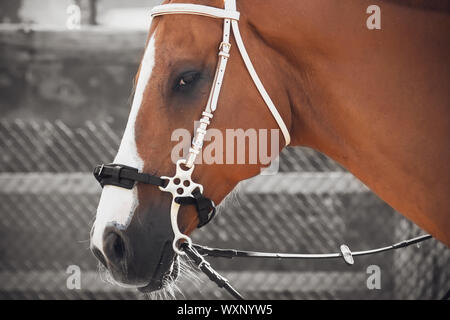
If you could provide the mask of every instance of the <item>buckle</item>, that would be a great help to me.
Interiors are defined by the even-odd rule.
[[[94,176],[103,188],[106,185],[112,185],[128,189],[132,189],[134,186],[136,181],[130,177],[124,174],[123,170],[129,171],[133,171],[138,172],[138,169],[131,167],[123,165],[117,164],[104,164],[97,166],[94,170]]]
[[[228,51],[231,49],[231,44],[227,42],[221,42],[219,46],[219,50],[223,50],[224,47],[226,47]]]
[[[354,263],[354,261],[352,253],[350,249],[347,245],[341,245],[340,248],[341,253],[344,260],[348,265],[353,265]]]
[[[104,165],[103,163],[100,167],[99,172],[97,174],[98,177],[101,177],[104,167]]]

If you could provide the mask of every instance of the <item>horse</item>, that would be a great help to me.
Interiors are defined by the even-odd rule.
[[[238,1],[239,24],[243,40],[254,67],[276,110],[266,108],[267,98],[263,96],[243,59],[235,49],[238,45],[236,35],[229,38],[230,43],[220,47],[219,59],[227,59],[227,70],[221,82],[214,118],[207,111],[202,123],[224,133],[227,129],[268,130],[271,143],[278,147],[270,156],[274,160],[286,144],[310,147],[331,157],[356,176],[388,204],[445,244],[450,246],[450,192],[449,106],[450,44],[447,39],[450,28],[450,19],[441,7],[433,8],[427,0],[424,8],[416,5],[405,6],[391,1],[370,1],[381,9],[381,29],[369,29],[366,23],[368,2],[330,0]],[[238,17],[230,16],[224,20],[197,15],[175,13],[168,15],[155,15],[152,19],[143,57],[136,76],[135,90],[128,121],[114,162],[123,165],[119,168],[137,168],[129,174],[140,181],[161,175],[169,176],[175,173],[172,151],[177,145],[170,135],[179,128],[192,128],[195,120],[204,115],[204,106],[210,103],[212,84],[217,85],[218,63],[217,48],[227,22]],[[151,292],[162,288],[178,273],[176,235],[184,242],[202,221],[194,206],[177,206],[169,194],[148,183],[136,183],[125,186],[118,179],[104,185],[91,233],[91,250],[110,273],[115,283],[144,292]],[[257,161],[234,164],[214,163],[195,163],[195,171],[189,172],[188,184],[195,181],[201,184],[204,197],[219,205],[241,180],[256,176],[267,164]],[[192,0],[188,3],[224,9],[224,0]],[[176,162],[177,171],[187,162]],[[250,147],[247,143],[244,150],[249,153]],[[213,142],[205,141],[204,149]],[[162,189],[167,188],[156,178]],[[186,3],[178,0],[170,3]]]

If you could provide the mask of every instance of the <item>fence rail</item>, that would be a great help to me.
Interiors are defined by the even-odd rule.
[[[275,175],[265,176],[257,176],[248,180],[241,182],[237,188],[238,192],[254,194],[268,194],[275,193],[294,194],[352,193],[369,192],[369,189],[352,175],[344,172],[319,172],[315,173],[303,172],[279,173]],[[93,179],[92,173],[77,172],[69,173],[36,173],[0,173],[0,193],[5,194],[40,194],[40,195],[57,193],[64,194],[98,194],[100,191],[100,187],[97,181]],[[299,181],[303,182],[301,184],[297,183]]]

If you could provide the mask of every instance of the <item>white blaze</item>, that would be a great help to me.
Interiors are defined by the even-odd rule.
[[[138,204],[137,190],[136,186],[131,190],[114,186],[106,185],[103,189],[97,211],[93,234],[91,238],[91,244],[94,245],[103,252],[103,234],[106,227],[113,223],[127,226]],[[135,124],[138,112],[142,103],[145,89],[151,76],[155,61],[155,45],[154,32],[145,51],[142,61],[141,66],[133,101],[125,131],[117,154],[113,162],[137,168],[142,171],[144,165],[143,159],[138,155],[135,137]]]

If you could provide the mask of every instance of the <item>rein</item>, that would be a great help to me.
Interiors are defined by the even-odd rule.
[[[351,252],[348,246],[342,244],[340,247],[341,252],[337,253],[319,254],[300,254],[263,252],[213,248],[194,244],[194,245],[183,243],[181,247],[202,272],[206,274],[210,280],[216,283],[218,287],[223,288],[229,292],[233,297],[239,300],[243,300],[245,298],[229,284],[228,280],[216,272],[204,258],[204,256],[226,258],[256,258],[279,259],[320,259],[343,258],[348,265],[353,265],[354,261],[353,257],[356,256],[370,255],[374,254],[407,247],[411,245],[419,243],[432,238],[430,234],[426,234],[396,243],[389,246],[363,251],[359,251]]]
[[[338,253],[320,254],[300,254],[274,253],[213,248],[193,244],[191,238],[181,232],[178,227],[177,216],[181,205],[195,205],[198,215],[198,229],[206,224],[215,216],[216,208],[213,201],[203,196],[203,185],[193,182],[191,177],[196,157],[201,151],[206,131],[216,109],[231,48],[230,37],[232,31],[238,48],[245,65],[257,89],[283,134],[286,146],[290,143],[290,135],[286,125],[259,78],[245,48],[239,29],[238,22],[240,14],[236,9],[236,0],[224,0],[224,9],[194,4],[167,4],[154,7],[151,11],[152,18],[164,15],[183,14],[200,15],[224,20],[223,34],[222,41],[219,46],[219,58],[213,83],[207,103],[192,143],[187,159],[179,160],[176,164],[176,172],[173,177],[157,176],[140,172],[135,168],[119,164],[103,164],[95,167],[93,174],[102,186],[111,185],[128,189],[132,189],[137,183],[150,184],[158,187],[161,191],[170,193],[172,197],[170,213],[171,224],[174,234],[172,245],[173,251],[179,255],[187,255],[208,278],[220,287],[226,290],[237,299],[244,299],[230,284],[228,280],[215,271],[203,256],[229,258],[264,258],[287,259],[314,259],[343,258],[346,263],[350,265],[354,263],[353,257],[372,254],[405,247],[431,238],[431,235],[425,235],[397,243],[390,246],[364,251],[351,252],[348,246],[342,244]]]

